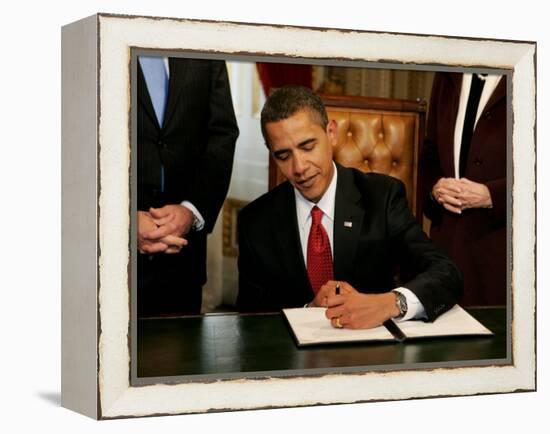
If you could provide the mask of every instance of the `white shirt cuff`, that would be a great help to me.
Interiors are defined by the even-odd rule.
[[[394,290],[400,293],[405,297],[407,304],[407,313],[402,318],[396,319],[394,317],[394,321],[399,322],[414,319],[426,319],[427,317],[424,307],[417,297],[412,291],[408,289],[403,287],[399,287]]]
[[[190,202],[188,201],[182,201],[181,205],[189,209],[194,215],[197,219],[198,220],[198,224],[195,230],[198,231],[202,230],[205,224],[204,218],[202,216],[195,206]]]

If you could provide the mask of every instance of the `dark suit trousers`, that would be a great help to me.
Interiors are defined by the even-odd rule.
[[[138,292],[137,296],[139,317],[146,317],[166,315],[200,314],[202,298],[202,285],[195,281],[190,281],[182,271],[185,266],[186,257],[180,254],[168,255],[162,254],[152,255],[138,254]]]

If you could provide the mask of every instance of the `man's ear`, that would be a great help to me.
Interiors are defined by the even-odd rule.
[[[326,130],[329,140],[329,142],[332,148],[336,146],[338,138],[337,133],[338,128],[337,123],[334,119],[328,122]]]

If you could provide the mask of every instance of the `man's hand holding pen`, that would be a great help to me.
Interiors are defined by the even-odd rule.
[[[396,305],[396,295],[391,292],[379,294],[364,294],[359,292],[346,282],[338,281],[330,281],[321,287],[311,305],[319,307],[326,307],[326,317],[331,321],[331,325],[336,328],[348,328],[352,329],[367,328],[373,328],[381,325],[387,320],[399,315],[399,310]]]
[[[313,301],[309,305],[309,307],[328,307],[328,298],[335,295],[339,295],[356,290],[353,287],[345,282],[331,280],[321,287],[317,293]]]

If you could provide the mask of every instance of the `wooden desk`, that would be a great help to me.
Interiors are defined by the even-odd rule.
[[[425,364],[436,363],[444,365],[448,362],[463,362],[468,365],[493,364],[507,364],[506,312],[504,308],[477,308],[468,311],[496,335],[490,337],[463,337],[420,339],[403,343],[364,343],[325,345],[298,349],[282,314],[268,314],[246,315],[230,314],[172,318],[144,319],[138,320],[137,377],[194,376],[199,375],[205,378],[216,375],[229,378],[239,376],[298,375],[289,371],[308,369],[308,373],[363,371],[373,369],[388,369],[398,365]]]

